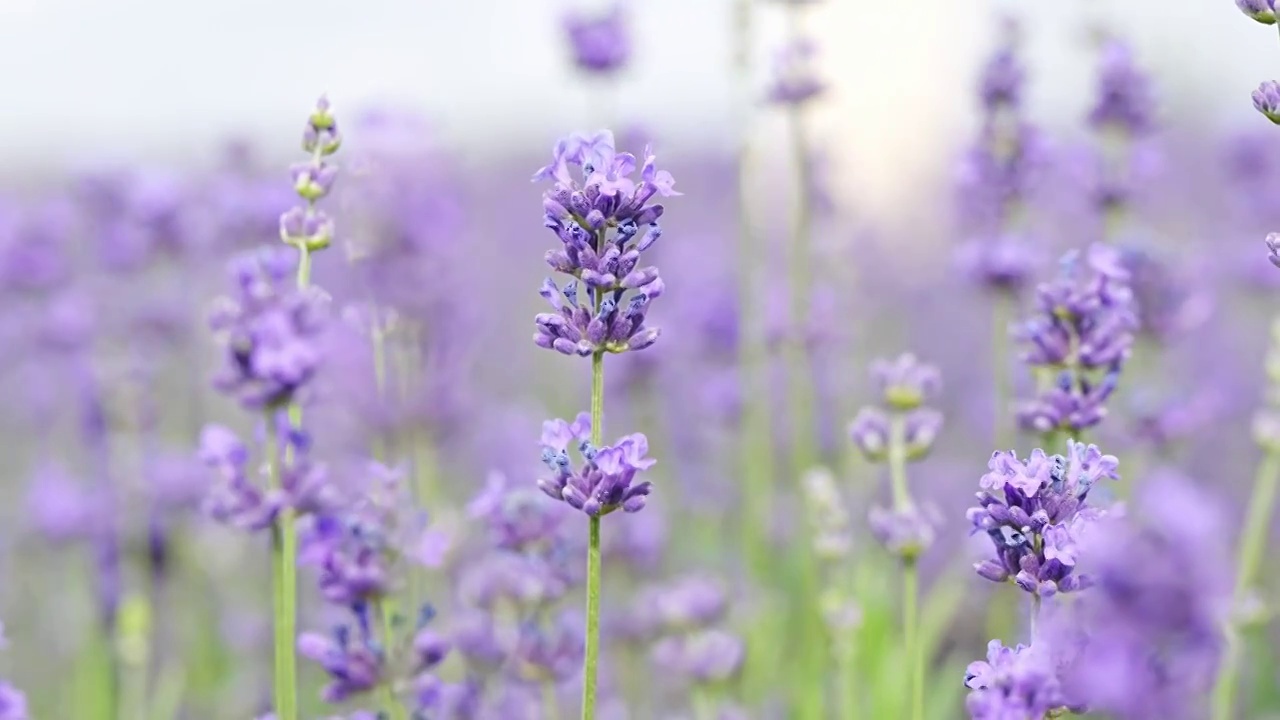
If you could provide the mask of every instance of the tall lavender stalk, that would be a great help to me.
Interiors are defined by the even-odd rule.
[[[903,636],[909,669],[909,718],[923,720],[926,664],[920,627],[918,557],[933,541],[935,523],[913,497],[907,479],[907,463],[924,458],[931,449],[943,422],[942,414],[924,404],[940,390],[941,380],[937,368],[918,362],[913,355],[905,354],[892,361],[877,360],[871,367],[882,406],[868,406],[859,411],[850,428],[850,434],[856,446],[871,463],[887,463],[890,475],[892,504],[890,509],[874,507],[869,518],[875,539],[901,561],[902,579]]]
[[[1280,480],[1280,412],[1276,398],[1277,389],[1280,385],[1280,318],[1272,327],[1272,347],[1267,364],[1271,396],[1268,408],[1260,411],[1254,422],[1255,437],[1263,447],[1263,455],[1258,467],[1245,526],[1240,535],[1236,576],[1231,609],[1237,613],[1257,580]],[[1227,626],[1227,642],[1213,694],[1213,720],[1231,720],[1239,678],[1242,651],[1240,633],[1233,616]],[[1255,108],[1274,123],[1280,124],[1280,85],[1275,81],[1265,81],[1251,94]],[[1237,7],[1248,16],[1260,23],[1279,27],[1274,0],[1236,0]],[[1269,260],[1280,268],[1280,237],[1273,233],[1266,238]]]
[[[601,563],[600,518],[616,510],[636,513],[644,507],[651,483],[632,481],[656,462],[647,458],[648,440],[640,433],[624,437],[612,446],[603,446],[604,355],[646,349],[657,340],[660,330],[644,325],[651,302],[665,290],[656,267],[639,265],[642,254],[659,239],[663,206],[647,204],[656,195],[677,196],[671,174],[657,169],[654,155],[646,148],[639,184],[630,178],[637,168],[634,155],[616,152],[613,133],[604,129],[591,136],[575,135],[556,143],[551,163],[538,171],[532,180],[553,180],[555,185],[543,196],[544,226],[554,231],[563,246],[547,252],[546,261],[556,271],[574,278],[561,289],[548,277],[539,291],[555,311],[536,316],[535,344],[568,355],[592,358],[590,415],[571,424],[561,420],[545,423],[542,438],[542,459],[553,474],[538,483],[546,494],[586,513],[589,519],[586,589],[587,601],[582,717],[587,720],[596,716],[599,646]],[[574,471],[566,449],[575,442],[585,465]],[[585,286],[587,304],[579,304],[579,283]],[[571,174],[571,166],[580,169],[581,182]],[[620,304],[631,293],[625,310]]]
[[[1012,399],[1009,330],[1016,304],[1032,268],[1033,242],[1028,229],[1027,196],[1041,157],[1039,134],[1023,117],[1022,106],[1026,73],[1018,51],[1018,26],[1006,19],[1003,42],[983,68],[978,84],[983,120],[978,141],[963,159],[960,192],[961,217],[972,236],[961,249],[961,262],[971,279],[994,296],[992,315],[994,401],[993,434],[995,447],[1011,447],[1014,429],[1005,413]]]

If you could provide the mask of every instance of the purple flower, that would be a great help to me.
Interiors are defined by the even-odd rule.
[[[1088,494],[1100,479],[1118,479],[1116,457],[1102,454],[1096,446],[1069,441],[1068,457],[1047,455],[1037,448],[1026,461],[1019,460],[1013,452],[997,452],[990,459],[988,472],[979,480],[983,491],[977,494],[980,505],[969,509],[967,515],[975,532],[985,532],[993,543],[996,557],[974,565],[980,577],[1000,583],[1011,578],[1026,592],[1043,597],[1082,589],[1091,583],[1090,575],[1076,573],[1079,535],[1103,515],[1103,511],[1087,504]]]
[[[1265,240],[1268,251],[1268,259],[1274,265],[1280,268],[1280,233],[1269,233]]]
[[[896,511],[874,506],[870,511],[868,519],[872,534],[876,541],[891,554],[905,560],[912,560],[918,557],[932,544],[939,518],[935,510],[924,510],[915,506]]]
[[[1095,585],[1073,603],[1055,608],[1044,623],[1065,690],[1072,700],[1116,717],[1137,720],[1205,718],[1204,704],[1223,644],[1222,627],[1228,616],[1231,593],[1231,564],[1224,519],[1216,503],[1186,479],[1171,475],[1158,475],[1146,484],[1131,514],[1105,518],[1092,528],[1079,547],[1080,562],[1089,564]]]
[[[985,287],[998,291],[1013,292],[1022,288],[1030,277],[1036,261],[1035,244],[1033,240],[1018,233],[1007,232],[992,236],[973,239],[961,246],[957,254],[958,263],[965,273],[974,281]]]
[[[800,39],[787,44],[775,56],[773,70],[773,79],[766,96],[769,101],[775,104],[796,106],[801,105],[821,95],[826,90],[826,83],[817,77],[815,69],[818,53],[817,45],[809,39]]]
[[[1026,76],[1025,68],[1014,47],[1010,43],[1002,47],[988,59],[980,75],[979,88],[983,107],[989,113],[1008,107],[1016,107],[1020,105]]]
[[[319,664],[331,678],[323,691],[323,699],[330,703],[343,703],[354,696],[371,691],[381,683],[385,669],[385,653],[368,630],[367,609],[362,615],[361,626],[355,630],[357,637],[352,637],[353,628],[348,625],[338,626],[329,636],[307,631],[299,635],[297,645],[299,655]]]
[[[541,624],[531,622],[522,624],[518,631],[518,637],[514,652],[518,676],[527,681],[547,683],[556,683],[569,680],[581,672],[585,647],[584,622],[580,614],[572,611],[562,611],[553,622]]]
[[[1131,136],[1140,136],[1148,133],[1154,125],[1154,105],[1150,77],[1136,66],[1131,49],[1125,43],[1113,39],[1104,44],[1098,76],[1098,93],[1096,101],[1088,116],[1090,124],[1100,129],[1115,128]]]
[[[1274,0],[1236,0],[1236,5],[1244,14],[1260,23],[1270,25],[1276,23],[1276,17],[1274,7]]]
[[[0,681],[0,720],[29,720],[26,697],[23,693],[8,683]]]
[[[1129,283],[1131,275],[1117,250],[1094,244],[1087,254],[1088,274],[1082,274],[1078,255],[1072,252],[1063,258],[1059,277],[1037,287],[1036,302],[1038,313],[1015,329],[1014,336],[1024,344],[1022,358],[1028,365],[1052,374],[1055,382],[1020,410],[1019,420],[1023,428],[1044,434],[1059,429],[1075,432],[1097,424],[1106,415],[1105,402],[1114,389],[1122,366],[1129,356],[1137,323]]]
[[[665,672],[672,672],[684,677],[696,684],[718,683],[728,681],[738,673],[745,657],[745,645],[739,637],[727,632],[713,629],[699,631],[685,635],[664,638],[655,644],[652,651],[652,661]]]
[[[899,411],[903,411],[915,409],[938,393],[941,387],[941,376],[936,367],[918,361],[914,355],[906,353],[891,361],[880,359],[874,361],[871,365],[871,375],[883,402],[887,408]]]
[[[605,13],[594,16],[576,12],[565,17],[564,22],[574,60],[578,67],[590,73],[608,74],[618,71],[629,61],[631,54],[631,40],[625,11],[622,3],[616,3]]]
[[[636,169],[636,158],[628,153],[616,153],[613,134],[605,129],[592,136],[575,135],[559,141],[554,150],[552,163],[536,172],[534,180],[555,180],[554,187],[543,194],[544,225],[555,232],[563,246],[547,252],[546,261],[556,271],[574,277],[562,289],[548,278],[539,291],[554,311],[536,316],[535,344],[568,355],[588,356],[605,352],[616,353],[644,349],[656,342],[660,331],[644,323],[651,304],[666,290],[656,267],[639,264],[643,254],[661,237],[661,230],[657,224],[664,206],[648,204],[655,195],[677,196],[671,174],[656,168],[654,157],[647,147],[639,183],[630,178]],[[572,177],[571,166],[581,168],[581,184]]]
[[[998,640],[991,640],[988,645],[987,660],[971,662],[966,670],[965,684],[971,691],[966,699],[966,708],[972,720],[1035,720],[1043,718],[1050,712],[1068,706],[1056,675],[1049,654],[1038,646],[1029,647],[1020,644],[1013,648],[1006,647]]]
[[[1280,124],[1280,84],[1276,81],[1265,81],[1252,93],[1253,107],[1274,123]]]
[[[212,327],[219,335],[223,351],[222,366],[216,374],[214,384],[217,389],[236,398],[248,409],[278,408],[291,402],[314,377],[321,363],[319,338],[324,328],[324,301],[317,290],[298,290],[293,283],[293,260],[289,251],[281,249],[264,249],[239,258],[232,266],[237,295],[221,300],[210,321]]]
[[[573,470],[566,447],[562,444],[569,425],[562,420],[553,420],[543,427],[554,430],[548,434],[544,429],[544,440],[552,440],[542,445],[542,460],[554,474],[537,481],[544,493],[592,516],[606,515],[620,508],[627,512],[637,512],[642,509],[651,490],[649,481],[632,484],[637,474],[651,467],[655,461],[644,456],[647,449],[647,441],[641,433],[624,437],[616,445],[596,448],[584,440],[577,448],[586,462],[580,470]]]

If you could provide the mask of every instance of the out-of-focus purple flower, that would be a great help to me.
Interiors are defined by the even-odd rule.
[[[923,508],[913,505],[900,510],[893,510],[875,506],[869,511],[868,521],[875,540],[891,554],[904,560],[913,560],[923,553],[933,542],[940,519],[938,513],[932,508]]]
[[[997,557],[976,564],[975,569],[981,577],[998,582],[1012,579],[1026,592],[1043,597],[1082,589],[1091,583],[1090,575],[1076,571],[1077,543],[1082,532],[1104,514],[1103,510],[1087,504],[1087,495],[1100,479],[1118,479],[1116,457],[1102,454],[1096,446],[1069,441],[1068,456],[1049,456],[1037,448],[1025,462],[1008,451],[995,452],[988,464],[989,471],[980,480],[982,491],[977,494],[980,505],[969,509],[967,515],[975,532],[986,532],[993,544]]]
[[[19,213],[15,211],[10,218],[0,207],[0,279],[6,288],[31,293],[47,293],[64,284],[71,276],[71,258],[69,244],[75,229],[75,209],[66,198],[58,198]]]
[[[1045,718],[1049,712],[1065,708],[1068,704],[1056,675],[1051,656],[1037,645],[1029,647],[1020,644],[1013,648],[1006,647],[998,640],[991,640],[988,645],[987,660],[971,662],[966,671],[965,684],[971,691],[966,699],[966,708],[972,720],[1033,720]]]
[[[519,551],[553,537],[560,528],[565,516],[561,511],[562,506],[548,505],[537,497],[536,493],[510,483],[505,475],[499,472],[491,472],[484,490],[467,505],[468,516],[486,524],[494,545],[502,549]]]
[[[1112,38],[1103,45],[1099,70],[1096,102],[1089,114],[1089,123],[1098,129],[1115,129],[1130,136],[1141,136],[1146,134],[1154,127],[1154,105],[1150,76],[1136,65],[1131,48],[1127,44]]]
[[[735,676],[741,668],[745,655],[745,645],[739,637],[725,631],[712,629],[663,638],[653,646],[652,658],[656,666],[685,678],[696,684],[718,683],[727,681]]]
[[[324,327],[324,301],[318,290],[295,288],[293,281],[293,260],[291,251],[272,248],[242,256],[232,265],[237,295],[222,300],[210,319],[211,327],[220,334],[224,353],[221,367],[215,377],[215,388],[237,398],[248,409],[278,408],[289,403],[314,377],[321,363],[318,341]]]
[[[871,364],[872,379],[883,407],[868,406],[861,409],[849,427],[849,433],[854,443],[870,462],[883,462],[889,457],[893,422],[895,417],[902,423],[902,452],[908,461],[920,460],[930,451],[943,423],[943,416],[934,409],[921,406],[937,394],[941,387],[941,376],[935,367],[918,361],[915,356],[908,353],[900,356],[893,361],[877,360]]]
[[[1218,504],[1187,480],[1175,475],[1159,475],[1145,484],[1132,512],[1122,517],[1108,517],[1093,527],[1080,544],[1080,561],[1090,566],[1095,585],[1073,603],[1054,608],[1044,624],[1066,692],[1073,701],[1119,718],[1138,720],[1203,718],[1208,712],[1204,705],[1223,643],[1221,628],[1230,611],[1231,569],[1227,530]]]
[[[1194,329],[1207,320],[1212,311],[1213,304],[1205,288],[1189,273],[1180,273],[1170,260],[1141,249],[1131,247],[1122,250],[1122,260],[1131,277],[1129,282],[1136,304],[1139,331],[1163,341],[1168,341]]]
[[[32,479],[26,502],[27,516],[36,530],[51,542],[61,543],[93,537],[102,528],[101,505],[90,490],[58,464],[49,463],[39,468]]]
[[[8,683],[0,681],[0,720],[29,720],[27,701],[24,693]]]
[[[893,410],[906,411],[915,409],[934,396],[941,389],[941,376],[936,367],[918,361],[914,354],[906,353],[891,361],[880,359],[874,361],[871,365],[871,376],[885,406]]]
[[[1062,261],[1060,274],[1054,281],[1041,284],[1036,293],[1037,314],[1015,329],[1015,337],[1023,343],[1022,361],[1054,378],[1053,382],[1019,411],[1019,422],[1026,429],[1043,434],[1059,430],[1075,432],[1097,424],[1106,415],[1105,402],[1114,389],[1122,366],[1129,356],[1137,323],[1130,282],[1131,276],[1117,250],[1095,244],[1088,251],[1089,274],[1082,274],[1077,253],[1068,254]]]
[[[989,114],[1005,108],[1015,108],[1020,106],[1026,78],[1025,68],[1014,48],[1007,44],[988,58],[980,74],[979,91],[983,107]]]
[[[971,239],[958,250],[957,259],[964,273],[981,286],[1004,292],[1014,292],[1023,287],[1030,277],[1036,263],[1035,242],[1021,233],[1006,232],[989,238]]]
[[[766,95],[768,101],[775,104],[796,106],[801,105],[821,95],[826,90],[826,83],[818,77],[816,70],[818,55],[817,45],[809,39],[798,39],[787,44],[775,56],[773,68],[773,78]]]
[[[652,484],[647,481],[633,484],[637,474],[652,467],[656,461],[647,457],[648,443],[645,435],[637,433],[623,437],[612,446],[597,448],[590,444],[583,433],[590,434],[590,421],[587,413],[581,413],[573,424],[560,419],[546,421],[543,426],[542,445],[542,459],[553,474],[538,481],[539,488],[550,497],[561,500],[589,515],[602,516],[619,509],[632,513],[643,509]],[[576,438],[579,442],[575,445],[586,463],[576,471],[572,466],[567,450]]]
[[[602,14],[590,15],[580,12],[571,13],[564,18],[563,25],[567,34],[574,62],[581,69],[590,73],[611,74],[623,68],[630,59],[632,48],[631,34],[624,6],[619,1]]]
[[[357,629],[347,625],[339,625],[330,635],[308,632],[299,635],[297,645],[299,655],[319,664],[331,678],[323,691],[323,699],[330,703],[342,703],[354,696],[373,690],[382,682],[385,669],[385,653],[369,630],[366,616]]]
[[[564,611],[559,614],[553,622],[545,624],[525,623],[520,626],[514,654],[518,676],[527,681],[546,683],[557,683],[571,679],[581,671],[585,647],[584,621],[580,614],[572,611]]]
[[[1276,16],[1274,8],[1274,0],[1236,0],[1237,7],[1247,16],[1260,23],[1270,25],[1276,23]]]
[[[638,164],[634,155],[616,152],[612,133],[604,129],[592,136],[576,135],[560,140],[554,150],[552,163],[536,172],[534,180],[554,179],[554,187],[543,194],[544,225],[554,231],[564,246],[547,252],[546,260],[554,270],[574,277],[562,290],[548,278],[539,291],[555,311],[536,316],[535,344],[568,355],[588,356],[602,352],[618,353],[648,348],[657,340],[660,330],[644,325],[651,302],[666,290],[656,267],[640,265],[641,256],[662,236],[657,222],[663,212],[663,205],[648,204],[655,195],[668,196],[677,195],[670,172],[657,170],[653,153],[646,147],[639,184],[631,178]],[[572,177],[570,166],[581,168],[582,185]],[[579,282],[582,286],[584,304],[579,303]]]

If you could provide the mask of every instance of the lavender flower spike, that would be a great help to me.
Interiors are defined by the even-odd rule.
[[[619,2],[602,15],[590,16],[580,13],[569,14],[564,20],[564,28],[567,34],[574,61],[579,68],[589,73],[605,75],[614,73],[622,69],[630,59],[632,52],[630,33],[623,5]]]
[[[1268,251],[1268,259],[1274,265],[1280,268],[1280,233],[1269,233],[1265,240]]]
[[[1102,454],[1096,446],[1069,441],[1068,456],[1048,455],[1038,448],[1024,461],[1011,452],[995,452],[988,465],[989,471],[980,479],[979,506],[968,509],[967,516],[976,532],[985,532],[992,541],[996,558],[975,564],[975,571],[983,578],[998,582],[1013,579],[1020,588],[1038,598],[1083,589],[1091,583],[1091,576],[1077,571],[1077,543],[1081,532],[1104,515],[1104,511],[1088,504],[1088,493],[1102,479],[1118,479],[1116,457]]]
[[[556,234],[562,246],[547,252],[546,260],[553,270],[573,277],[563,288],[547,278],[539,292],[554,310],[535,317],[535,344],[567,355],[590,356],[596,352],[618,353],[645,349],[655,343],[661,331],[645,324],[651,303],[665,291],[657,267],[641,265],[642,256],[662,235],[658,222],[664,206],[649,203],[656,196],[679,196],[669,172],[657,169],[654,155],[646,147],[638,183],[630,177],[637,168],[637,157],[615,151],[613,134],[605,129],[592,136],[575,135],[560,141],[554,149],[552,162],[535,173],[534,180],[554,180],[554,186],[543,195],[544,225]],[[571,168],[578,168],[581,180],[575,179]]]
[[[1280,82],[1272,80],[1263,82],[1252,94],[1253,106],[1273,123],[1280,124]]]
[[[634,483],[637,474],[651,468],[656,461],[647,457],[648,444],[645,435],[637,433],[621,438],[615,445],[596,448],[587,440],[590,430],[590,420],[583,413],[574,424],[558,419],[545,422],[542,441],[542,459],[553,474],[538,481],[538,486],[549,496],[565,502],[591,516],[603,516],[620,509],[631,514],[643,509],[651,489],[649,481]],[[576,440],[577,451],[584,460],[582,467],[575,470],[569,457],[568,448]]]

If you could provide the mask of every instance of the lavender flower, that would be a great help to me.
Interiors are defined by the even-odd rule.
[[[214,384],[217,389],[236,398],[248,409],[280,408],[292,402],[314,377],[321,363],[318,341],[324,327],[324,303],[318,291],[293,287],[293,262],[288,251],[263,250],[240,257],[232,266],[237,295],[221,300],[209,323],[219,335],[224,352],[222,368],[216,374]]]
[[[1280,84],[1276,81],[1264,81],[1252,94],[1253,106],[1269,120],[1280,125]]]
[[[1272,25],[1276,23],[1276,17],[1273,0],[1236,0],[1237,7],[1247,16],[1262,24]]]
[[[579,68],[589,73],[611,74],[623,68],[630,59],[632,46],[625,10],[621,3],[616,3],[604,14],[594,16],[576,12],[564,17],[564,28],[567,33],[573,58]]]
[[[1089,113],[1089,123],[1099,129],[1112,129],[1130,136],[1141,136],[1147,134],[1154,126],[1152,89],[1149,76],[1136,66],[1132,51],[1124,42],[1113,39],[1104,44],[1098,76],[1098,95],[1096,103]]]
[[[368,606],[360,606],[357,615],[358,620],[354,638],[352,626],[343,624],[335,628],[331,635],[327,636],[316,633],[302,633],[298,639],[298,651],[300,655],[320,665],[332,680],[323,690],[323,699],[330,703],[342,703],[353,697],[373,690],[382,683],[385,670],[385,650],[377,641],[371,627],[372,623]]]
[[[630,178],[636,167],[636,157],[615,151],[613,134],[605,129],[590,137],[575,135],[556,144],[552,163],[536,172],[534,180],[554,180],[555,186],[544,194],[545,226],[553,230],[564,245],[547,253],[546,260],[554,270],[574,277],[562,290],[548,278],[539,291],[556,312],[537,315],[535,344],[569,355],[589,356],[596,352],[618,353],[644,349],[656,342],[660,330],[644,325],[651,302],[665,289],[656,267],[639,265],[642,254],[662,236],[658,223],[664,206],[648,204],[653,197],[677,195],[671,175],[656,168],[654,155],[646,148],[639,184]],[[581,167],[582,185],[572,178],[570,166]],[[586,304],[579,304],[579,282],[585,287]],[[624,308],[622,304],[628,292],[633,293]]]
[[[1128,283],[1130,276],[1117,251],[1101,245],[1093,245],[1086,254],[1090,275],[1082,275],[1077,253],[1068,254],[1062,261],[1059,277],[1038,287],[1036,302],[1039,314],[1015,329],[1015,337],[1024,343],[1023,361],[1041,372],[1041,390],[1037,398],[1024,404],[1018,414],[1020,424],[1027,430],[1044,434],[1064,430],[1075,433],[1097,424],[1106,414],[1105,403],[1115,388],[1121,368],[1129,355],[1137,322]]]
[[[1012,577],[1019,587],[1035,596],[1046,597],[1087,587],[1091,582],[1090,575],[1076,572],[1079,534],[1103,515],[1105,511],[1087,504],[1088,494],[1100,479],[1118,479],[1116,457],[1102,454],[1096,446],[1069,441],[1067,456],[1049,456],[1037,448],[1025,462],[1011,452],[995,452],[988,464],[989,471],[980,480],[982,491],[977,494],[980,505],[969,509],[967,515],[975,532],[984,532],[991,538],[997,558],[977,563],[974,568],[981,577],[1002,583]]]
[[[651,655],[656,666],[668,671],[672,671],[696,684],[724,683],[734,677],[740,669],[745,656],[745,645],[739,637],[721,630],[703,630],[688,635],[667,637],[655,644]]]
[[[561,500],[591,516],[603,516],[619,509],[632,513],[643,509],[652,484],[646,481],[632,485],[636,475],[652,467],[657,462],[647,457],[648,443],[645,435],[637,433],[623,437],[615,445],[596,448],[589,443],[591,419],[587,413],[581,413],[573,423],[558,419],[544,422],[542,437],[542,460],[554,474],[538,481],[539,488],[550,497]],[[573,470],[567,449],[574,444],[585,462],[581,469]]]
[[[971,662],[966,671],[965,684],[971,691],[966,699],[966,708],[973,720],[988,720],[1039,719],[1068,706],[1049,654],[1037,645],[1029,647],[1020,644],[1013,648],[1006,647],[998,640],[991,640],[988,645],[987,660]]]
[[[0,681],[0,720],[29,720],[26,697],[23,693],[8,683]]]
[[[938,393],[941,386],[940,374],[935,367],[920,362],[908,352],[891,361],[877,359],[871,366],[872,379],[884,407],[866,406],[859,411],[849,428],[850,438],[870,462],[882,462],[888,459],[893,441],[892,430],[896,418],[901,427],[900,443],[905,460],[914,461],[925,457],[931,449],[943,423],[942,414],[922,405]]]
[[[1280,233],[1269,233],[1265,240],[1268,251],[1268,260],[1274,265],[1280,268]]]
[[[279,488],[263,488],[250,475],[248,447],[230,429],[219,425],[208,425],[201,433],[199,455],[201,461],[216,472],[218,479],[204,500],[204,511],[216,520],[245,530],[256,531],[271,527],[286,506],[299,515],[329,512],[341,504],[342,499],[333,485],[329,482],[326,467],[310,462],[308,450],[310,444],[305,434],[300,432],[283,432],[284,442],[294,451],[294,462],[281,473]]]
[[[869,511],[868,520],[872,535],[880,545],[893,555],[908,561],[918,557],[931,546],[936,533],[935,529],[941,520],[935,508],[922,508],[914,504],[901,509],[893,510],[875,506]]]
[[[784,46],[777,54],[774,61],[774,76],[766,96],[769,102],[781,105],[800,106],[820,96],[826,90],[826,84],[817,76],[815,68],[818,56],[817,44],[807,39],[797,39]]]
[[[1224,643],[1221,629],[1230,609],[1231,583],[1227,534],[1218,504],[1184,478],[1165,474],[1154,477],[1144,488],[1131,514],[1106,518],[1091,530],[1080,546],[1080,557],[1091,569],[1095,585],[1074,603],[1058,608],[1046,620],[1046,636],[1052,644],[1065,691],[1076,702],[1125,720],[1202,718],[1207,716],[1203,701]]]
[[[279,223],[281,240],[298,249],[303,260],[304,272],[309,272],[309,253],[326,248],[331,244],[334,232],[333,222],[324,212],[318,209],[317,202],[330,193],[337,176],[337,168],[324,159],[336,153],[341,145],[342,139],[328,100],[322,95],[309,117],[303,133],[302,149],[312,154],[308,162],[293,165],[290,170],[295,192],[307,204],[292,208],[281,215]]]

